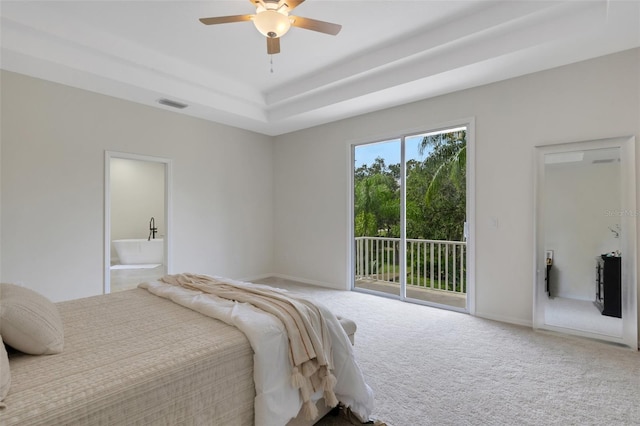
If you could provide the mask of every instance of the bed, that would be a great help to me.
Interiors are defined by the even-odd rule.
[[[256,386],[254,366],[256,355],[247,336],[235,326],[210,317],[141,288],[133,290],[69,301],[56,304],[64,327],[64,350],[56,355],[29,355],[16,351],[8,351],[11,379],[10,389],[4,401],[5,408],[0,409],[0,425],[22,425],[80,424],[87,425],[176,425],[221,425],[286,424],[268,413],[259,420],[256,416]],[[286,423],[292,425],[313,424],[319,417],[312,421],[298,416]],[[342,400],[353,401],[347,391],[335,393]],[[366,384],[369,395],[362,396],[364,405],[371,405],[372,396]],[[319,394],[314,397],[318,407],[325,408]],[[267,408],[279,411],[281,407]]]

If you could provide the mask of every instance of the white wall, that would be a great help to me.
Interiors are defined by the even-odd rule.
[[[339,288],[347,288],[347,255],[349,171],[348,146],[351,140],[376,139],[381,135],[422,127],[426,129],[463,118],[475,117],[476,135],[476,313],[480,316],[530,325],[532,321],[533,221],[533,147],[540,144],[559,143],[627,135],[639,136],[640,126],[639,50],[636,49],[556,69],[397,107],[277,137],[275,151],[275,270],[282,275]],[[498,228],[491,227],[491,217],[498,218]]]
[[[551,284],[552,296],[591,301],[595,300],[595,274],[596,256],[621,249],[620,240],[608,229],[620,224],[620,218],[607,212],[621,211],[620,166],[619,162],[599,164],[587,162],[575,163],[549,164],[545,166],[545,216],[544,220],[545,240],[545,250],[554,250],[553,267],[551,271]]]
[[[21,283],[56,301],[98,294],[103,291],[103,274],[104,150],[111,150],[173,159],[173,272],[189,271],[243,278],[269,273],[273,264],[273,138],[258,134],[116,99],[8,72],[2,71],[2,143],[1,170],[2,176],[1,249],[2,281]]]
[[[246,278],[271,272],[337,288],[347,288],[349,141],[371,139],[403,130],[430,127],[468,117],[476,117],[476,312],[480,316],[531,325],[533,252],[533,146],[634,134],[640,141],[640,50],[635,50],[373,113],[277,137],[272,138],[10,73],[2,72],[1,247],[2,281],[21,282],[58,301],[102,292],[104,149],[173,158],[174,228],[174,270],[210,273]],[[498,218],[499,228],[491,227],[491,217]]]
[[[2,276],[2,245],[1,243],[3,239],[2,236],[2,189],[2,142],[4,135],[3,127],[1,122],[2,112],[2,102],[1,102],[3,94],[2,87],[2,79],[4,73],[0,72],[0,280]]]

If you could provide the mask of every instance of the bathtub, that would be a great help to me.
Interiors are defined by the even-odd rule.
[[[164,256],[164,242],[162,238],[157,238],[149,241],[146,239],[121,239],[112,241],[113,246],[117,254],[120,264],[126,265],[135,264],[162,264]]]

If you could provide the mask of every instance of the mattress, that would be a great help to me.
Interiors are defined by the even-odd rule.
[[[254,417],[253,351],[245,335],[234,327],[153,295],[140,288],[122,292],[59,303],[58,307],[65,326],[65,350],[59,355],[33,356],[10,352],[12,382],[9,394],[5,400],[7,408],[0,412],[0,425],[56,425],[71,424],[94,425],[202,425],[252,425]]]

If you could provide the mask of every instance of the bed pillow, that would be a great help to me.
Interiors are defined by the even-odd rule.
[[[40,294],[30,289],[11,284],[1,283],[0,288],[0,333],[6,344],[22,352],[34,355],[62,353],[64,341],[63,324],[56,305]]]
[[[8,356],[5,347],[3,343],[2,337],[0,334],[0,408],[3,404],[2,403],[8,393],[10,385],[11,379]]]

